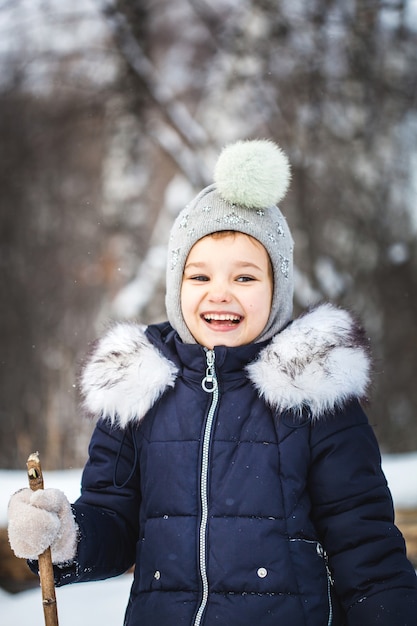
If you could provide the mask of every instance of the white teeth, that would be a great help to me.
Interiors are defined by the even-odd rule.
[[[219,321],[240,321],[241,317],[237,315],[229,314],[208,314],[204,316],[205,320],[210,321],[210,320]]]

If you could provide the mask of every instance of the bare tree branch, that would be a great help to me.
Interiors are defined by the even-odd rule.
[[[188,142],[191,147],[195,149],[209,143],[209,138],[206,132],[195,120],[184,105],[176,100],[175,96],[166,84],[158,75],[157,70],[145,53],[137,40],[134,36],[131,28],[124,16],[111,5],[107,5],[104,10],[117,44],[126,62],[146,87],[151,98],[166,115],[175,131]]]

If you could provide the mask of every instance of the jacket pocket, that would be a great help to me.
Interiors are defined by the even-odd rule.
[[[309,617],[316,616],[316,620],[312,619],[311,623],[316,623],[327,624],[327,626],[332,626],[333,622],[333,608],[331,590],[333,581],[329,567],[327,554],[319,541],[302,538],[290,538],[290,548],[301,597]]]

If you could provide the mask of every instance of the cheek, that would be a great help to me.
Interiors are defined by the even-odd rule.
[[[196,295],[193,291],[188,288],[186,284],[181,288],[180,299],[180,305],[183,315],[190,314],[196,306]]]
[[[272,301],[272,291],[270,288],[266,288],[263,292],[259,294],[259,297],[255,299],[251,304],[249,309],[252,314],[257,316],[259,323],[265,323],[268,319],[271,311]]]

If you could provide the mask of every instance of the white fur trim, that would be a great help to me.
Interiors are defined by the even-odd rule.
[[[247,374],[262,398],[277,411],[290,410],[301,413],[305,407],[309,409],[312,419],[316,419],[354,397],[364,397],[369,383],[370,361],[362,331],[348,312],[327,304],[321,306],[297,319],[275,337],[261,352],[258,359],[247,366]],[[168,387],[174,386],[178,370],[145,336],[145,327],[130,323],[118,324],[98,342],[82,374],[81,385],[85,409],[97,418],[106,417],[123,428],[130,422],[139,422]]]
[[[145,335],[145,327],[131,323],[125,323],[117,325],[98,342],[82,374],[81,385],[86,410],[97,418],[103,416],[124,427],[131,421],[140,421],[161,395],[167,387],[174,386],[177,370],[174,364],[163,356],[149,341]]]
[[[327,304],[321,306],[297,319],[274,338],[270,344],[262,351],[258,359],[247,367],[248,374],[259,393],[269,405],[279,411],[290,410],[300,413],[307,407],[313,420],[333,409],[352,397],[363,397],[369,384],[370,360],[359,328],[349,313]]]

